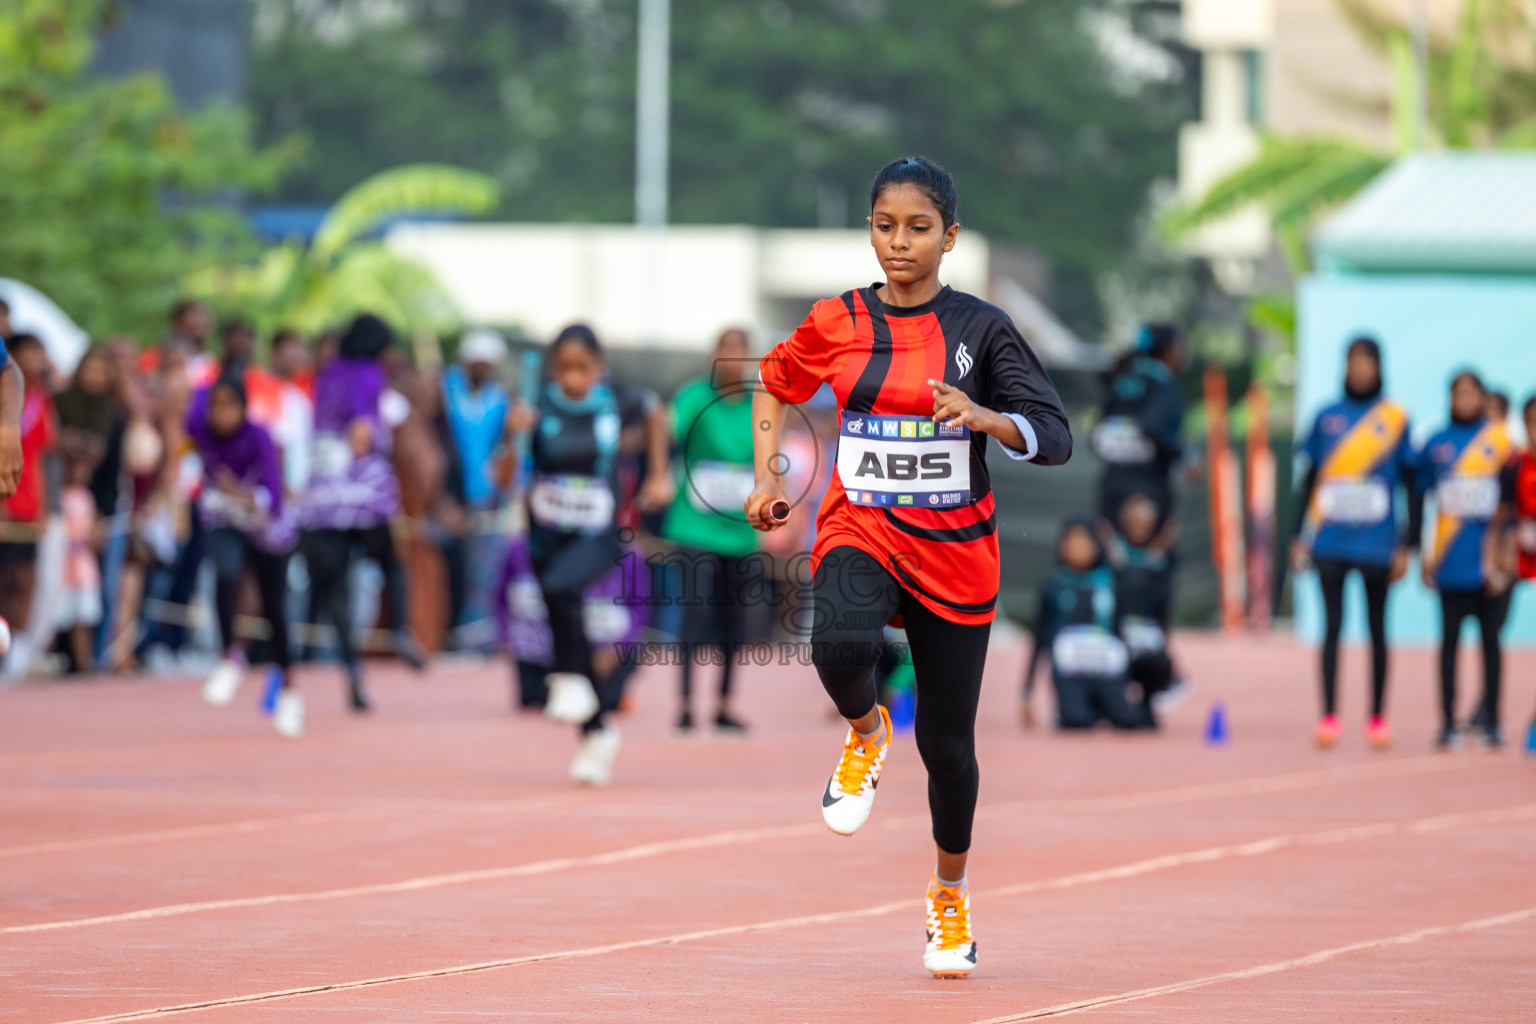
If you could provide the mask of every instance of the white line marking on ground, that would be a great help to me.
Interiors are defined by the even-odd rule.
[[[1099,997],[973,1022],[973,1024],[1004,1024],[1072,1014],[1206,987],[1232,981],[1244,980],[1320,964],[1348,954],[1413,944],[1430,938],[1479,931],[1525,921],[1536,917],[1536,906],[1452,925],[1427,927],[1389,937],[1362,941],[1319,951],[1299,957],[1170,984]]]
[[[587,867],[596,867],[687,851],[821,833],[821,825],[806,824],[739,830],[654,842],[592,855],[549,859],[520,865],[432,875],[398,881],[302,893],[285,893],[181,903],[112,914],[2,927],[0,934],[27,934],[228,910],[409,892],[542,874]],[[1151,805],[1162,792],[1171,799],[1196,799],[1195,793],[1219,796],[1272,792],[1337,782],[1348,769],[1337,769],[1319,773],[1304,773],[1136,794]],[[1028,801],[983,809],[977,814],[996,815],[1039,805]],[[887,819],[887,828],[928,820],[924,816]],[[1366,767],[1378,774],[1387,766],[1362,766],[1350,776],[1358,779]],[[1048,883],[1027,883],[1024,891],[1032,891]],[[1445,759],[1429,758],[1431,762],[1445,764]]]
[[[222,998],[69,1021],[63,1024],[104,1024],[182,1014],[218,1008],[495,970],[528,964],[586,958],[638,949],[675,945],[880,916],[923,906],[921,899],[907,899],[859,909],[776,920],[568,950],[550,952],[402,974]],[[1336,843],[1381,836],[1432,832],[1451,828],[1522,820],[1536,817],[1536,803],[1506,808],[1378,824],[1318,833],[1285,835],[1250,843],[1217,847],[1143,860],[1114,868],[1076,874],[1039,882],[978,892],[979,899],[1002,898],[1047,889],[1056,890],[1155,872],[1189,864],[1207,863],[1240,856],[1254,856],[1290,847]],[[1125,1000],[1175,990],[1167,986],[1104,998]],[[1535,908],[1483,921],[1501,923],[1536,914]],[[1241,975],[1236,972],[1187,983],[1191,988]],[[1362,948],[1410,940],[1400,937],[1363,944]],[[1092,1001],[1063,1005],[1087,1008]],[[1272,966],[1250,970],[1269,974]],[[1048,1008],[1051,1013],[1069,1012],[1058,1007]],[[1339,955],[1339,951],[1324,951],[1328,955]],[[1028,1019],[1020,1016],[1000,1020]],[[1424,934],[1439,934],[1432,928]],[[1030,1011],[1044,1016],[1048,1011]],[[1340,947],[1347,952],[1356,947]]]

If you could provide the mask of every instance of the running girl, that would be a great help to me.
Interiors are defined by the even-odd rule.
[[[1456,720],[1456,666],[1462,622],[1470,615],[1478,621],[1482,645],[1485,690],[1479,707],[1485,745],[1496,748],[1504,742],[1499,716],[1502,663],[1501,631],[1510,608],[1510,591],[1496,592],[1489,584],[1484,555],[1486,533],[1499,505],[1501,474],[1513,451],[1504,423],[1485,419],[1486,388],[1474,372],[1461,372],[1453,379],[1451,391],[1451,424],[1428,439],[1420,459],[1419,486],[1434,493],[1436,509],[1433,546],[1425,554],[1423,572],[1426,585],[1439,590],[1442,610],[1442,641],[1440,655],[1442,726],[1436,745],[1442,749],[1456,747],[1461,739]]]
[[[518,406],[511,425],[516,432],[532,430],[530,452],[533,474],[528,494],[530,555],[545,603],[554,646],[546,714],[552,719],[580,724],[581,745],[571,766],[573,780],[594,786],[608,783],[620,736],[605,717],[618,706],[626,673],[610,671],[599,679],[582,613],[587,590],[614,570],[624,552],[617,530],[617,463],[625,428],[643,424],[650,471],[635,500],[642,512],[664,508],[673,498],[666,415],[653,393],[606,382],[606,364],[595,332],[582,324],[564,329],[548,350],[549,383],[540,391],[535,407]]]
[[[1409,550],[1418,548],[1423,508],[1416,487],[1416,456],[1411,443],[1408,410],[1384,398],[1380,347],[1374,339],[1359,336],[1347,349],[1343,399],[1321,410],[1302,448],[1310,465],[1299,495],[1300,534],[1292,544],[1291,560],[1298,573],[1309,563],[1316,567],[1326,616],[1321,661],[1323,715],[1314,734],[1315,743],[1326,750],[1338,741],[1341,731],[1336,712],[1338,653],[1343,621],[1345,581],[1351,572],[1358,573],[1363,584],[1372,649],[1371,715],[1367,729],[1367,741],[1378,750],[1388,748],[1392,737],[1384,713],[1388,666],[1386,611],[1388,589],[1405,574]],[[1400,485],[1407,493],[1405,525],[1398,530],[1395,498]]]
[[[245,571],[249,568],[257,581],[263,616],[268,624],[272,654],[280,676],[273,723],[279,733],[293,738],[303,734],[304,712],[301,694],[292,686],[285,602],[288,560],[296,535],[285,513],[281,458],[268,432],[248,419],[246,390],[237,375],[223,377],[195,399],[188,415],[188,432],[202,459],[206,483],[199,511],[206,530],[206,554],[215,569],[217,619],[224,656],[206,681],[203,695],[212,705],[227,705],[233,699],[245,673],[246,654],[234,631],[236,607]]]
[[[937,867],[928,887],[928,941],[923,964],[936,977],[964,977],[977,963],[965,872],[978,787],[973,726],[1000,576],[995,507],[984,458],[989,434],[1015,459],[1057,465],[1069,459],[1073,442],[1058,396],[1043,368],[1003,311],[939,283],[940,262],[956,241],[958,197],[950,174],[925,158],[895,160],[878,173],[871,190],[870,238],[886,280],[818,303],[797,331],[760,361],[761,390],[754,396],[755,488],[744,504],[748,520],[765,532],[783,527],[769,512],[787,498],[781,479],[790,468],[780,446],[786,405],[805,402],[826,382],[841,409],[837,469],[819,510],[813,560],[813,655],[822,683],[850,727],[840,759],[821,798],[824,821],[837,834],[852,835],[868,817],[891,738],[890,714],[878,704],[873,675],[887,619],[904,619],[916,676],[916,742],[928,773]]]

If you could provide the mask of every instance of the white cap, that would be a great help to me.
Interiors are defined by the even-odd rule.
[[[506,344],[499,332],[485,328],[477,328],[468,332],[461,341],[458,351],[458,360],[462,364],[486,363],[499,366],[506,360],[508,353]]]

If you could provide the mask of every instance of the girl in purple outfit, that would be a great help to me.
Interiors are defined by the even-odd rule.
[[[322,369],[315,380],[315,412],[311,472],[300,515],[301,546],[310,579],[312,604],[316,620],[328,620],[337,632],[338,647],[348,676],[351,709],[364,712],[371,707],[362,681],[350,610],[350,570],[355,553],[376,562],[384,573],[397,652],[415,668],[422,668],[421,652],[406,630],[404,574],[394,549],[389,523],[400,509],[398,481],[388,455],[391,434],[383,412],[387,382],[380,356],[393,343],[393,331],[378,317],[366,313],[355,319],[342,339],[338,355]]]
[[[247,396],[238,376],[227,376],[196,396],[188,415],[188,433],[202,459],[205,478],[200,514],[206,532],[206,556],[215,568],[217,620],[224,656],[205,683],[204,696],[211,704],[226,705],[234,698],[244,675],[246,655],[233,626],[240,586],[247,568],[255,575],[278,676],[274,723],[279,732],[292,738],[303,734],[303,698],[291,684],[287,619],[284,610],[288,560],[295,536],[284,503],[280,456],[268,432],[247,418]]]

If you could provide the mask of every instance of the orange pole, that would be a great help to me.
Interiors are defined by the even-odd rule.
[[[1225,373],[1220,367],[1210,365],[1205,372],[1204,381],[1207,415],[1207,436],[1210,465],[1210,493],[1213,560],[1217,574],[1221,624],[1228,633],[1241,632],[1243,620],[1243,572],[1240,500],[1236,460],[1230,446],[1228,419],[1228,394]]]
[[[1247,440],[1247,499],[1248,521],[1247,566],[1248,622],[1250,631],[1261,633],[1269,631],[1272,617],[1271,599],[1274,549],[1276,538],[1276,463],[1270,441],[1268,395],[1256,382],[1250,387],[1248,399],[1250,425]]]

